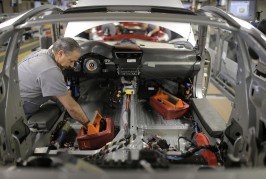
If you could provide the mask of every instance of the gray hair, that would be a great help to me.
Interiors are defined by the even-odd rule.
[[[76,50],[79,51],[81,50],[79,49],[81,49],[79,45],[73,38],[65,37],[63,38],[61,38],[56,41],[53,45],[52,50],[53,48],[53,51],[57,52],[61,50],[62,50],[67,54],[72,52]]]

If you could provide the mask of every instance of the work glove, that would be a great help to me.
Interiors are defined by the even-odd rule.
[[[152,36],[152,32],[150,32],[146,35],[150,37]]]
[[[84,125],[83,123],[83,128],[82,126],[84,133],[84,134],[88,134],[89,125],[90,121],[86,122]]]

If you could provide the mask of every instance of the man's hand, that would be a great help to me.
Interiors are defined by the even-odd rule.
[[[90,121],[86,121],[88,122],[84,123],[82,129],[83,127],[84,134],[88,134],[89,133],[88,128],[89,130],[89,125]]]
[[[148,33],[147,36],[151,37],[153,35],[152,32],[152,31]]]

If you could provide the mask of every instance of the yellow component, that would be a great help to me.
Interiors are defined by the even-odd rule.
[[[46,28],[51,28],[52,27],[51,24],[44,24],[43,27]]]
[[[132,89],[126,89],[125,92],[126,94],[131,95],[129,94],[134,94],[134,90]]]
[[[46,24],[42,26],[42,30],[44,35],[47,36],[51,36],[52,30],[51,32],[52,26],[51,24]]]

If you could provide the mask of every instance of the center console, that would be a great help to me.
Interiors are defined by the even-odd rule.
[[[114,52],[115,63],[118,64],[118,71],[117,71],[120,76],[138,76],[140,72],[139,68],[141,64],[142,54],[143,54],[140,48],[138,47],[132,46],[134,47],[122,46],[115,46]]]

